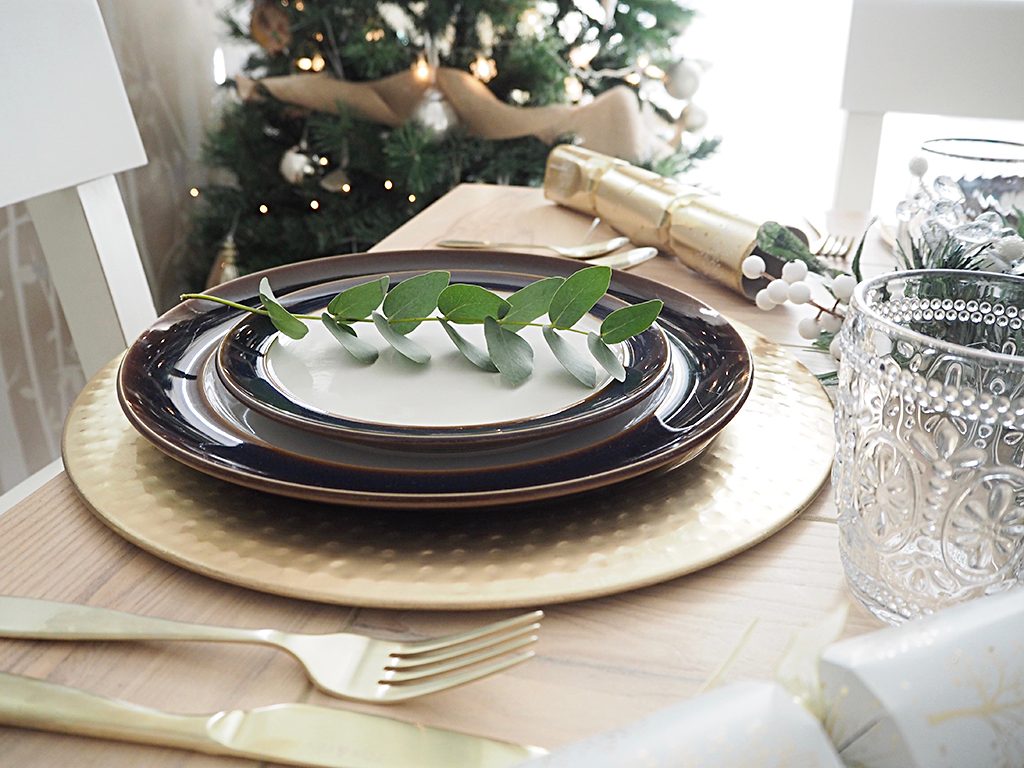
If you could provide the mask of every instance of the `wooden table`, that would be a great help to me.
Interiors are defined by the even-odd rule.
[[[193,643],[55,643],[0,640],[0,671],[29,675],[150,706],[191,714],[298,700],[367,711],[551,748],[627,722],[699,692],[731,657],[724,679],[768,679],[795,630],[821,620],[832,607],[848,599],[838,555],[834,505],[827,487],[796,521],[762,544],[715,567],[653,587],[610,597],[548,608],[536,659],[494,678],[408,704],[384,708],[340,702],[314,691],[295,662],[281,652],[258,647]],[[84,603],[182,620],[319,632],[353,629],[391,637],[411,637],[467,628],[512,612],[451,613],[350,609],[281,598],[227,585],[175,567],[123,541],[91,514],[62,474],[0,518],[0,593]],[[486,239],[527,242],[579,242],[591,220],[550,203],[535,189],[461,185],[378,245],[377,250],[424,247],[444,238]],[[0,727],[0,764],[19,768],[149,766],[252,766],[250,762]],[[790,306],[767,314],[664,256],[637,268],[637,273],[675,285],[780,342],[803,344],[794,331],[801,311]],[[858,633],[880,626],[860,608],[853,607],[846,633]],[[881,242],[870,242],[867,261],[879,269],[886,261]],[[838,227],[859,226],[859,220],[831,222]],[[602,227],[595,239],[613,234]]]

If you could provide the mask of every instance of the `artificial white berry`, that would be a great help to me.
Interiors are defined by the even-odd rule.
[[[750,255],[744,259],[741,265],[742,274],[749,279],[757,279],[764,275],[766,268],[765,260],[760,256],[756,255]]]
[[[856,286],[856,279],[851,275],[843,274],[834,278],[831,287],[833,293],[837,299],[845,303],[849,301]]]
[[[761,289],[755,296],[755,303],[758,308],[764,311],[769,311],[775,308],[775,306],[778,304],[771,299],[767,289]]]
[[[789,261],[783,266],[782,273],[782,279],[791,284],[806,279],[808,272],[808,268],[805,262],[799,261]]]
[[[805,304],[810,300],[811,296],[810,286],[806,282],[798,281],[789,285],[788,294],[789,301],[795,304]]]
[[[1024,257],[1024,239],[1016,235],[1012,235],[1001,239],[995,243],[994,248],[999,257],[1005,261],[1010,262],[1016,262]]]
[[[813,340],[818,338],[820,331],[817,320],[814,317],[810,316],[801,320],[797,325],[797,330],[800,336],[805,339]]]
[[[768,297],[776,304],[784,303],[788,299],[789,285],[786,281],[779,279],[774,279],[768,285],[766,289]]]
[[[927,159],[921,156],[916,156],[911,158],[908,164],[908,169],[913,176],[920,178],[926,174],[928,169],[928,163]]]
[[[827,332],[832,333],[838,332],[842,324],[842,318],[831,314],[823,314],[820,319],[820,324],[822,329]]]
[[[841,359],[841,351],[839,342],[839,338],[837,335],[832,341],[829,346],[829,351],[832,357],[837,361]]]

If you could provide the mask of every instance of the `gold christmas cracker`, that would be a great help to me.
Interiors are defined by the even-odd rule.
[[[576,146],[560,144],[549,153],[544,182],[545,196],[557,203],[592,216],[597,216],[639,245],[650,245],[672,254],[683,264],[749,298],[761,285],[742,276],[741,264],[754,250],[760,223],[733,210],[720,198],[700,189],[634,166],[624,161]]]

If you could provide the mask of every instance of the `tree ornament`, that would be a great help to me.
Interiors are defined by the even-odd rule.
[[[273,55],[282,53],[291,45],[292,39],[290,26],[287,13],[276,0],[256,0],[253,6],[250,25],[250,35],[264,50]]]
[[[454,109],[441,92],[436,88],[431,87],[425,92],[421,101],[414,111],[412,116],[413,120],[431,133],[435,139],[442,139],[458,122],[458,116]]]
[[[682,111],[679,121],[685,131],[694,132],[700,131],[706,124],[708,119],[708,115],[704,109],[690,102]]]
[[[685,59],[679,61],[667,70],[665,77],[665,88],[672,97],[681,100],[690,100],[698,89],[701,77],[700,68]]]
[[[314,175],[316,169],[316,165],[310,156],[304,142],[287,149],[282,156],[279,163],[279,171],[285,180],[294,185],[302,184],[306,177]]]
[[[206,288],[211,288],[238,277],[240,273],[237,264],[237,249],[232,231],[227,234],[220,246],[206,281]]]

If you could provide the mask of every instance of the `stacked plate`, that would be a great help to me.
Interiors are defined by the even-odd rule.
[[[604,316],[620,307],[658,297],[666,304],[655,326],[616,347],[628,374],[622,383],[609,378],[592,389],[583,387],[559,366],[535,327],[522,330],[536,353],[534,375],[518,388],[472,366],[452,346],[439,323],[423,323],[413,336],[433,354],[429,365],[408,362],[368,330],[359,333],[382,351],[372,366],[356,362],[316,323],[300,342],[280,336],[267,319],[206,301],[190,300],[169,311],[127,351],[116,381],[121,405],[134,427],[163,452],[191,467],[239,485],[302,499],[351,505],[397,508],[481,507],[538,500],[600,488],[654,470],[675,467],[697,456],[742,406],[753,382],[750,356],[738,333],[716,312],[690,296],[632,274],[615,273],[609,292],[580,324],[597,328]],[[335,257],[287,266],[227,283],[215,292],[224,299],[256,306],[259,278],[267,275],[280,301],[293,313],[316,314],[342,289],[387,274],[392,284],[440,267],[451,272],[451,280],[509,294],[542,277],[567,276],[582,266],[564,259],[494,252],[409,251]],[[461,326],[471,341],[478,326]]]

